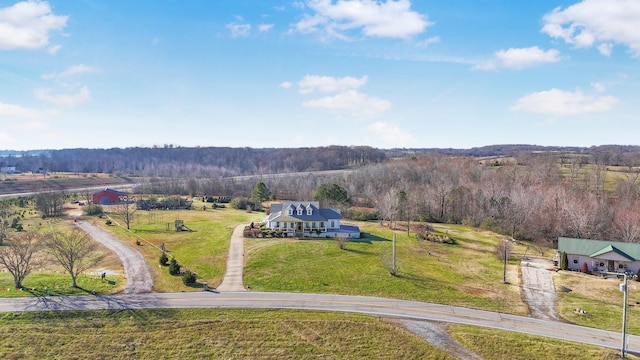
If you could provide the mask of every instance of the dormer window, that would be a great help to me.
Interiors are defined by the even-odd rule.
[[[312,215],[312,208],[309,206],[307,209],[307,215]]]
[[[293,210],[294,209],[290,208],[288,210],[288,215],[293,215]]]
[[[297,210],[297,215],[302,215],[302,210],[303,209],[299,208]]]

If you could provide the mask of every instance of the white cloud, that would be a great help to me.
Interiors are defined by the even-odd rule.
[[[435,37],[431,37],[418,42],[414,45],[417,47],[428,47],[429,45],[439,43],[441,39],[437,36],[433,36]]]
[[[310,10],[315,11],[312,15],[304,14],[302,20],[292,26],[294,30],[303,33],[309,33],[320,32],[324,36],[331,38],[348,38],[346,33],[350,31],[359,30],[364,36],[392,38],[408,38],[424,32],[427,27],[433,24],[427,20],[427,16],[411,10],[411,2],[407,0],[340,0],[335,3],[331,0],[310,0],[306,3]]]
[[[32,119],[36,119],[40,118],[44,115],[41,111],[23,107],[18,105],[2,103],[0,101],[0,118],[13,118]]]
[[[608,95],[596,96],[584,94],[579,88],[574,91],[565,91],[553,88],[551,90],[533,93],[527,95],[519,99],[515,105],[511,107],[511,110],[518,111],[544,114],[548,115],[561,116],[583,114],[597,112],[602,112],[610,110],[618,101],[616,97]]]
[[[238,37],[246,37],[250,34],[251,25],[249,24],[230,23],[225,26],[231,31],[231,36],[235,38]]]
[[[0,8],[0,49],[4,50],[21,48],[32,49],[40,48],[49,44],[49,32],[55,30],[60,30],[66,26],[67,16],[59,16],[53,14],[51,8],[47,2],[39,1],[22,1],[8,7]]]
[[[605,91],[605,86],[601,83],[596,82],[592,82],[591,85],[598,93],[601,93]]]
[[[637,22],[640,17],[640,1],[634,0],[585,0],[563,9],[559,7],[544,15],[542,32],[554,38],[561,38],[567,43],[579,48],[586,48],[597,45],[601,55],[610,56],[613,44],[621,44],[628,47],[634,57],[640,58],[640,27]]]
[[[414,141],[413,137],[407,132],[398,127],[396,124],[380,121],[367,126],[366,131],[374,136],[375,143],[381,143],[385,146],[390,147],[406,147],[413,143]]]
[[[258,30],[261,32],[267,32],[273,28],[274,24],[261,24],[258,26]]]
[[[43,74],[42,77],[44,79],[59,79],[78,74],[87,73],[92,73],[97,71],[97,69],[93,67],[82,64],[72,66],[60,73]]]
[[[535,46],[531,47],[525,48],[510,48],[506,50],[500,50],[494,53],[494,59],[474,65],[474,69],[479,70],[495,70],[499,68],[522,69],[545,63],[554,63],[561,60],[560,54],[558,50],[552,49],[545,51]]]
[[[330,109],[347,110],[364,115],[378,115],[390,109],[391,103],[387,100],[362,94],[356,90],[347,90],[334,95],[312,100],[307,100],[303,102],[303,106]]]
[[[306,94],[316,91],[324,93],[333,93],[346,90],[358,88],[367,83],[368,79],[366,75],[360,78],[350,77],[350,76],[339,78],[327,76],[313,75],[306,75],[303,79],[298,82],[298,85],[301,93]]]
[[[48,48],[47,51],[50,55],[56,55],[57,53],[62,47],[61,45],[53,45]]]
[[[80,103],[90,100],[90,96],[88,88],[84,85],[77,93],[73,94],[52,94],[51,89],[47,88],[38,88],[33,91],[34,95],[37,99],[53,103],[54,104],[67,107],[72,107]]]
[[[292,87],[293,85],[293,83],[288,81],[285,81],[283,82],[278,86],[285,89],[288,89]]]

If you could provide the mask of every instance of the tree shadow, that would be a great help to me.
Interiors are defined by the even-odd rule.
[[[368,233],[362,232],[360,238],[356,239],[350,239],[347,241],[351,242],[358,243],[365,243],[370,244],[374,241],[383,241],[387,242],[392,240],[385,238],[381,237]]]
[[[346,247],[342,249],[345,251],[347,251],[353,253],[365,255],[371,255],[375,253],[367,251],[366,251],[354,249],[346,248]]]

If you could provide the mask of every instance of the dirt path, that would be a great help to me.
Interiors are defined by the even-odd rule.
[[[246,224],[239,224],[234,230],[231,236],[230,244],[226,269],[222,282],[217,288],[216,290],[223,292],[228,292],[247,291],[243,284],[244,249],[244,243],[243,230]]]
[[[133,294],[148,293],[153,291],[153,280],[151,273],[143,256],[136,250],[121,241],[112,235],[93,225],[88,222],[79,220],[74,224],[87,233],[95,240],[99,242],[114,252],[119,257],[122,262],[127,280],[127,284],[124,290],[124,294]]]
[[[437,347],[462,360],[482,360],[483,358],[451,338],[447,332],[447,324],[435,322],[414,320],[402,320],[398,319],[392,321],[424,339]]]
[[[540,319],[551,320],[559,320],[556,309],[556,297],[552,274],[552,265],[551,260],[542,258],[532,258],[525,257],[521,260],[522,280],[522,285],[524,300],[528,304],[532,317]]]

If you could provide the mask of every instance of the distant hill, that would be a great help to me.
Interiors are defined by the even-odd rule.
[[[609,145],[586,147],[545,146],[521,144],[502,144],[465,149],[443,148],[409,148],[381,149],[365,146],[342,146],[286,148],[178,147],[170,146],[145,148],[141,147],[101,149],[77,149],[16,151],[0,150],[0,167],[15,166],[17,171],[30,172],[119,173],[129,175],[181,177],[186,176],[234,176],[334,170],[346,169],[383,162],[390,158],[404,157],[436,152],[449,156],[474,157],[516,156],[548,152],[581,154],[590,156],[593,160],[608,165],[627,165],[640,166],[640,146],[620,145]]]

